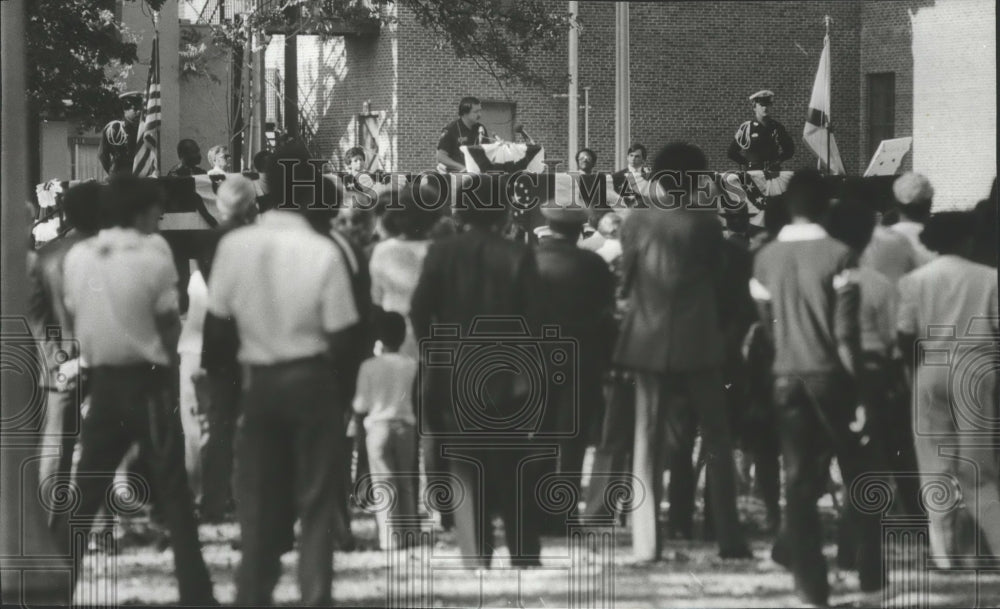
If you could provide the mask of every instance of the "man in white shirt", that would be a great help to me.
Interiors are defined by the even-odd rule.
[[[296,198],[261,216],[259,223],[232,231],[220,241],[209,281],[209,315],[234,320],[239,338],[238,362],[243,366],[242,418],[237,431],[235,454],[235,488],[243,555],[236,578],[238,606],[268,605],[281,571],[280,555],[285,548],[288,527],[287,494],[293,492],[301,525],[299,577],[302,604],[330,606],[334,541],[338,525],[337,502],[342,495],[338,445],[344,441],[344,405],[338,397],[337,374],[348,358],[350,328],[359,321],[348,269],[336,245],[321,230],[329,231],[332,210],[315,205],[321,192],[322,178],[307,162],[309,153],[295,143],[275,152],[275,158],[300,161],[285,175],[280,163],[274,164],[279,175],[268,177],[271,184],[281,184]],[[294,179],[296,189],[286,188]]]
[[[995,448],[998,411],[998,377],[995,365],[996,341],[1000,331],[998,315],[998,286],[996,269],[970,261],[975,227],[974,216],[965,212],[949,212],[931,216],[921,237],[925,245],[940,256],[899,280],[900,302],[897,320],[900,348],[908,365],[916,363],[912,378],[915,447],[923,484],[944,484],[958,486],[945,501],[962,499],[966,513],[979,523],[993,557],[1000,556],[1000,499]],[[957,567],[956,558],[970,554],[975,541],[961,539],[958,521],[960,508],[949,510],[929,510],[931,554],[939,568]]]
[[[174,400],[173,382],[180,325],[178,309],[177,273],[169,246],[161,236],[154,234],[163,210],[155,184],[128,176],[113,178],[107,193],[115,226],[75,245],[65,257],[65,300],[81,350],[81,359],[89,367],[91,403],[81,431],[81,450],[76,476],[80,500],[75,516],[89,523],[110,495],[115,470],[134,441],[139,444],[142,459],[150,465],[155,500],[160,501],[169,531],[182,605],[215,605],[211,581],[202,556],[185,468],[181,424]]]

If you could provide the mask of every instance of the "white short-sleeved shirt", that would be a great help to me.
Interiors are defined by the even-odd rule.
[[[336,245],[328,238],[316,232],[301,215],[294,212],[274,210],[263,215],[257,224],[237,229],[226,235],[219,244],[210,279],[208,311],[219,317],[234,317],[240,340],[238,359],[243,364],[269,365],[323,354],[328,348],[327,334],[355,325],[359,320],[349,275]]]
[[[409,312],[411,300],[430,244],[429,240],[402,240],[395,237],[376,244],[371,255],[370,267],[373,303],[388,311],[398,312],[405,317]]]
[[[111,228],[77,244],[68,252],[64,266],[66,307],[73,317],[76,336],[80,343],[82,357],[88,366],[110,366],[149,363],[167,365],[170,361],[157,329],[156,318],[162,315],[176,314],[178,310],[178,277],[170,247],[161,235],[147,235],[133,229]]]
[[[983,421],[996,421],[998,371],[984,364],[983,350],[993,349],[1000,326],[998,315],[998,282],[996,269],[953,255],[942,255],[904,277],[899,281],[900,301],[896,328],[902,333],[916,336],[920,341],[917,354],[903,354],[907,358],[917,358],[913,384],[914,425],[917,432],[949,433],[953,431],[983,431]]]
[[[928,330],[933,327],[935,337],[941,337],[940,330],[952,329],[956,338],[971,336],[982,336],[998,330],[998,281],[996,269],[953,255],[943,255],[901,278],[899,284],[899,305],[897,319],[897,330],[902,333],[913,335],[920,339],[932,338]]]
[[[360,369],[353,405],[354,412],[368,415],[365,420],[365,430],[370,429],[372,424],[382,421],[394,420],[414,424],[415,420],[412,395],[417,366],[416,360],[400,353],[387,353],[379,356],[370,358],[363,362]]]

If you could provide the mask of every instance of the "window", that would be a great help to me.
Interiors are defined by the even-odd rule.
[[[491,137],[500,137],[507,141],[513,141],[515,124],[516,105],[510,102],[489,100],[483,100],[480,122],[487,130]]]
[[[71,180],[84,180],[91,179],[102,180],[105,176],[105,172],[99,160],[98,154],[100,142],[100,137],[73,137],[69,140],[71,151]]]
[[[894,138],[895,116],[895,73],[890,72],[886,73],[871,73],[867,75],[868,104],[867,145],[868,158],[870,159],[877,149],[882,140]]]

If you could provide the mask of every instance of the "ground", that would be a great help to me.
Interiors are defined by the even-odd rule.
[[[770,560],[770,536],[759,531],[764,516],[760,502],[750,497],[740,498],[740,512],[753,540],[754,561],[719,561],[713,542],[667,542],[663,561],[650,566],[632,562],[628,528],[617,528],[613,564],[612,591],[614,607],[795,607],[801,604],[793,593],[791,575]],[[544,539],[543,568],[519,571],[507,569],[502,550],[493,570],[483,572],[434,569],[431,605],[438,607],[562,607],[570,605],[567,540],[548,537]],[[833,586],[831,603],[836,606],[951,607],[990,607],[1000,602],[1000,571],[978,577],[972,572],[940,574],[919,569],[906,550],[892,543],[887,551],[891,585],[886,595],[862,596],[857,591],[857,576],[835,568],[835,544],[826,544]],[[116,589],[117,599],[107,599],[116,604],[169,604],[178,601],[171,550],[122,543],[115,562],[99,551],[92,552],[87,564],[114,565],[95,572],[98,589]],[[375,537],[374,519],[369,515],[357,512],[352,528],[362,550],[335,553],[334,599],[337,606],[389,606],[387,554],[373,548]],[[200,526],[205,557],[214,579],[217,598],[225,604],[234,601],[234,572],[241,555],[232,545],[239,538],[238,526],[232,523]],[[293,605],[298,601],[295,551],[283,556],[284,572],[273,597],[276,604]],[[452,534],[437,532],[434,556],[458,553]],[[592,590],[576,585],[583,595],[573,599],[576,605],[608,607]],[[402,563],[414,568],[422,564],[418,549],[402,554]],[[833,509],[828,504],[823,511],[828,540],[833,538]],[[591,552],[589,569],[599,575],[609,575],[607,568],[601,569]],[[403,599],[398,603],[404,607],[415,603]]]

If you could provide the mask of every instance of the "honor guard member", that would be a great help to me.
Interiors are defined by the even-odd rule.
[[[134,157],[137,149],[136,142],[137,134],[143,101],[143,93],[136,91],[129,91],[118,96],[123,107],[123,120],[115,120],[108,123],[103,129],[98,154],[102,166],[109,176],[120,174],[132,175]]]
[[[479,122],[482,107],[479,98],[467,96],[461,99],[458,110],[459,118],[449,124],[442,130],[437,147],[436,153],[437,167],[440,172],[460,172],[466,170],[464,156],[460,146],[474,145],[484,143],[489,138],[486,129]]]
[[[763,170],[769,173],[781,171],[780,163],[794,156],[795,149],[794,142],[783,125],[771,116],[774,94],[771,90],[762,90],[749,97],[754,113],[754,119],[745,121],[738,129],[728,149],[728,157],[749,170]]]

